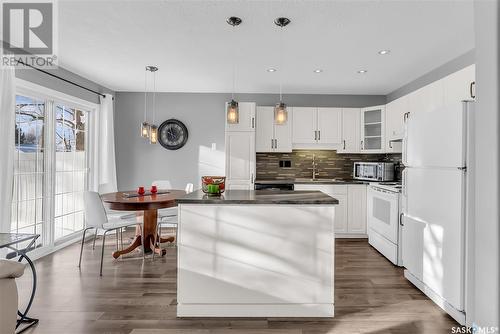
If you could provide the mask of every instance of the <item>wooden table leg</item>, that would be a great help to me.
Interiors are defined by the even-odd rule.
[[[157,220],[157,212],[156,208],[151,210],[145,210],[142,215],[143,219],[143,225],[144,235],[140,235],[142,234],[141,228],[136,228],[136,236],[134,240],[130,246],[125,249],[113,252],[113,256],[115,259],[122,255],[129,253],[144,243],[144,249],[146,254],[150,253],[154,250],[155,254],[164,255],[166,254],[166,250],[156,246],[155,243],[155,239]],[[161,238],[161,242],[172,242],[176,239],[172,236],[166,238]],[[157,238],[160,238],[158,235]]]

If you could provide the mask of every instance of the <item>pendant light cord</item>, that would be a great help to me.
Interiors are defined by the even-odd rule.
[[[232,96],[232,101],[234,101],[235,85],[235,75],[236,67],[235,62],[236,64],[235,56],[233,56],[232,77],[232,93],[231,98]],[[233,25],[233,34],[232,32],[233,38],[233,46],[235,42],[235,25]],[[237,48],[236,49],[237,51]]]
[[[144,99],[144,122],[147,122],[147,70],[146,68],[145,75],[145,80]]]
[[[283,26],[280,26],[280,67],[281,65],[280,74],[279,92],[280,96],[280,103],[282,103],[282,90],[283,72],[284,72],[283,67]]]
[[[152,110],[153,118],[152,116],[153,122],[151,123],[155,124],[155,120],[156,104],[156,71],[154,71],[153,74],[153,112]]]

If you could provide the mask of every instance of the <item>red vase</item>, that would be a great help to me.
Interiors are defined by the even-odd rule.
[[[145,190],[143,186],[139,186],[141,187],[138,187],[137,193],[140,195],[144,195],[145,194]]]

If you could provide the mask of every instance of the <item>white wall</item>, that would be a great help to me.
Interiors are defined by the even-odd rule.
[[[499,29],[500,5],[498,1],[484,0],[476,0],[474,9],[475,13],[476,63],[476,101],[476,177],[475,262],[475,282],[473,320],[478,326],[499,326],[500,309],[499,304],[500,297],[499,254],[499,171],[500,167],[499,160],[499,106],[500,79],[499,54]]]

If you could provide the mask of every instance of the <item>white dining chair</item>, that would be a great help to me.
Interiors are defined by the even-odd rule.
[[[107,233],[111,231],[116,231],[116,245],[118,251],[118,241],[119,235],[122,236],[122,229],[129,226],[140,225],[142,224],[134,220],[128,220],[120,218],[108,218],[106,211],[100,197],[99,193],[91,191],[86,191],[84,194],[84,207],[86,226],[83,232],[79,262],[78,267],[81,267],[82,255],[86,232],[91,229],[97,230],[94,236],[93,249],[95,246],[95,239],[99,230],[103,230],[100,266],[100,276],[102,276],[103,261],[105,241]],[[123,240],[121,237],[121,245],[123,249]]]
[[[162,227],[169,228],[175,228],[176,232],[175,243],[177,243],[178,231],[177,227],[178,227],[178,207],[174,207],[170,208],[164,209],[159,210],[158,223],[157,227],[158,229],[158,235],[161,239]],[[194,191],[194,183],[187,183],[185,189],[186,194],[190,193]],[[159,214],[161,210],[161,215]]]

